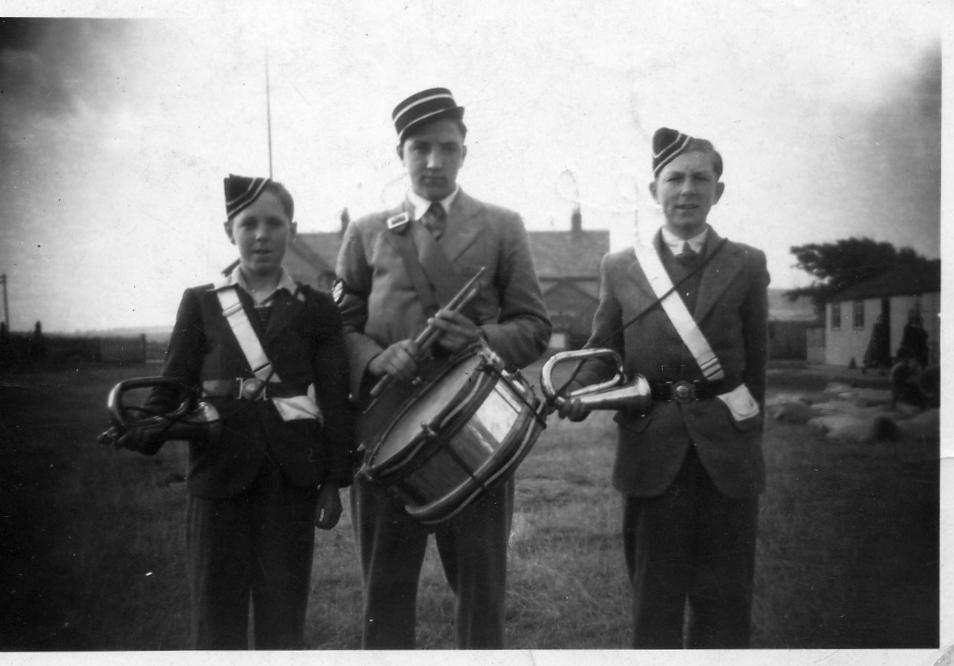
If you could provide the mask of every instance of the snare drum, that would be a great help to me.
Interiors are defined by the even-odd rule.
[[[383,485],[404,504],[409,515],[424,525],[440,523],[452,517],[489,489],[506,478],[524,458],[545,426],[545,421],[537,409],[540,403],[531,386],[517,373],[505,372],[501,359],[485,346],[463,350],[453,357],[426,383],[405,400],[394,416],[368,448],[370,454],[361,471],[366,477]]]

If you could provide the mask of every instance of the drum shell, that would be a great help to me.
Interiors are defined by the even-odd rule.
[[[423,390],[410,398],[375,443],[363,472],[371,479],[382,484],[401,502],[412,517],[425,524],[435,524],[451,518],[480,495],[508,477],[527,453],[546,424],[536,410],[540,402],[521,376],[503,372],[498,359],[481,352],[449,366]],[[436,395],[447,401],[435,417],[424,423],[413,423],[421,401],[434,400]],[[440,395],[446,386],[460,381],[459,372],[467,375],[462,387],[452,395]],[[406,436],[411,427],[417,432],[405,442],[395,441],[395,437]],[[390,455],[383,456],[384,449],[391,449]]]

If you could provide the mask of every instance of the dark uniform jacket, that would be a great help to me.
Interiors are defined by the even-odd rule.
[[[722,400],[711,398],[686,403],[654,401],[647,416],[624,411],[617,413],[618,445],[613,475],[614,486],[625,494],[648,497],[659,495],[670,485],[680,468],[690,441],[696,445],[700,459],[720,492],[733,497],[754,496],[763,490],[762,415],[737,421]],[[692,314],[723,367],[729,386],[744,382],[760,405],[764,401],[767,321],[767,287],[769,280],[764,253],[745,244],[727,242],[702,270],[695,307]],[[621,333],[618,328],[654,304],[656,296],[631,247],[605,256],[602,260],[600,298],[588,346],[613,348],[623,356],[627,377],[640,373],[652,383],[704,377],[664,310],[657,306]],[[587,363],[577,382],[590,385],[606,372],[598,363]],[[710,227],[704,255],[710,255],[722,239]],[[654,249],[663,252],[659,233],[654,237]]]
[[[516,213],[494,205],[481,202],[459,191],[447,213],[446,229],[437,243],[462,277],[470,279],[481,267],[486,267],[472,310],[491,348],[512,368],[522,367],[536,360],[547,347],[551,326],[533,267],[525,227]],[[431,239],[423,236],[430,232],[418,221],[410,221],[398,230],[389,230],[388,220],[404,212],[413,218],[413,206],[406,200],[400,207],[359,218],[347,228],[337,263],[337,273],[342,291],[339,298],[351,366],[352,391],[356,396],[370,360],[393,342],[414,337],[425,328],[427,316],[395,243],[395,233],[411,234],[420,256]]]
[[[314,419],[283,421],[270,400],[241,400],[229,397],[207,398],[223,419],[222,437],[215,443],[190,442],[189,491],[202,498],[223,498],[233,496],[249,486],[268,458],[279,467],[289,484],[305,488],[329,481],[345,486],[351,482],[352,421],[347,396],[348,372],[340,315],[329,295],[301,286],[295,296],[284,289],[277,290],[265,330],[253,308],[252,298],[239,287],[239,298],[266,354],[283,383],[315,384],[317,401],[325,419],[323,427]],[[204,380],[253,377],[252,371],[223,313],[212,284],[186,290],[181,300],[163,375],[178,378],[191,386],[200,386]],[[168,409],[170,398],[167,394],[159,399]]]

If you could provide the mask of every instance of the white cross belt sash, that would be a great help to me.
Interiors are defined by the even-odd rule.
[[[238,296],[237,288],[233,285],[225,283],[214,287],[223,313],[255,377],[262,382],[280,382],[281,380],[264,351]],[[314,385],[310,384],[305,395],[286,397],[275,397],[269,398],[284,421],[307,419],[315,419],[323,423],[323,416],[317,403]]]
[[[690,351],[706,379],[710,381],[725,379],[725,374],[720,362],[698,325],[674,287],[671,279],[655,249],[644,245],[638,241],[634,246],[636,257],[657,298],[683,342]],[[755,416],[759,413],[759,405],[744,383],[730,391],[717,396],[729,409],[736,421],[741,421]]]
[[[634,247],[637,259],[655,294],[683,342],[690,351],[707,380],[712,381],[723,379],[725,375],[720,362],[683,301],[674,288],[671,280],[657,252],[652,248],[637,242]]]

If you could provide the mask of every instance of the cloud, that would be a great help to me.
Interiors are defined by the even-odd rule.
[[[57,79],[56,70],[45,65],[36,51],[5,49],[0,52],[0,83],[6,108],[21,111],[29,110],[49,115],[56,115],[70,110],[73,105],[73,96]]]
[[[58,115],[73,109],[75,102],[75,94],[64,75],[63,67],[72,39],[63,39],[81,26],[75,21],[52,21],[32,19],[3,19],[0,24],[0,83],[4,97],[4,108],[22,112],[27,110],[46,115]]]
[[[0,27],[0,89],[4,98],[0,110],[7,141],[20,142],[31,140],[30,124],[37,119],[61,119],[80,114],[98,114],[107,111],[126,88],[130,64],[122,57],[116,57],[118,53],[125,53],[136,22],[123,20],[41,19],[1,19]]]

